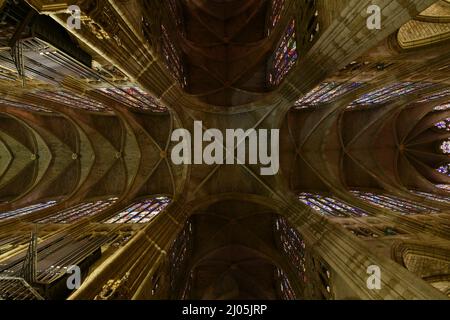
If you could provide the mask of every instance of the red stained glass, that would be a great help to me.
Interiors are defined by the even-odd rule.
[[[279,85],[284,78],[292,68],[295,64],[298,58],[297,44],[296,37],[295,19],[293,19],[286,30],[285,34],[282,39],[272,58],[272,64],[270,69],[269,80],[269,85],[274,86]]]

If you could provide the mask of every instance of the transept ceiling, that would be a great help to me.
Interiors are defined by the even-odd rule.
[[[13,219],[0,220],[0,270],[16,270],[24,258],[29,232],[42,220],[86,201],[115,199],[99,213],[70,223],[41,223],[38,244],[43,247],[64,241],[75,252],[89,246],[82,259],[99,253],[97,249],[110,242],[113,249],[96,261],[99,272],[69,297],[73,299],[102,298],[108,291],[108,280],[126,283],[127,291],[117,291],[115,298],[183,298],[186,291],[194,299],[278,299],[275,274],[285,273],[298,297],[306,298],[403,298],[443,297],[441,293],[411,273],[399,273],[400,266],[386,257],[398,237],[379,243],[359,239],[347,231],[349,225],[367,226],[372,218],[353,219],[325,218],[297,199],[299,193],[334,195],[376,217],[374,226],[404,229],[406,233],[422,232],[419,236],[442,248],[450,241],[449,202],[438,202],[410,190],[448,198],[448,191],[438,186],[450,184],[450,176],[435,170],[450,161],[441,144],[450,137],[449,130],[439,130],[435,124],[450,116],[450,2],[430,0],[390,1],[380,30],[367,30],[365,12],[371,1],[298,1],[240,0],[125,1],[105,0],[61,1],[34,0],[18,1],[0,0],[0,122],[0,213],[39,203],[56,201],[42,210]],[[202,121],[204,129],[280,129],[280,171],[274,176],[259,176],[260,165],[175,165],[169,158],[175,144],[171,139],[171,132],[182,127],[192,132],[194,121]],[[313,270],[332,270],[334,280],[347,283],[351,290],[305,289],[295,270],[282,255],[274,223],[287,220],[301,236]],[[434,221],[394,214],[356,197],[354,191],[384,192],[432,207],[438,211]],[[164,196],[171,199],[171,204],[148,224],[105,224],[108,219],[141,199]],[[380,263],[390,268],[380,293],[357,285],[367,270],[355,268],[350,277],[345,259]],[[178,261],[176,257],[177,240],[188,235],[187,248],[184,277],[177,279]],[[68,29],[66,8],[73,2],[81,9],[81,29]],[[417,269],[414,257],[400,263]],[[319,271],[312,277],[322,283]],[[396,289],[399,281],[406,289]],[[43,262],[46,251],[39,252]]]

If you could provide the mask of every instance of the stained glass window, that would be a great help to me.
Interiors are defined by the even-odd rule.
[[[410,214],[431,213],[435,213],[441,211],[438,209],[433,207],[397,197],[392,195],[382,194],[376,194],[371,192],[355,191],[351,191],[355,196],[372,204],[379,207],[402,213],[407,215]]]
[[[165,60],[166,66],[167,68],[172,74],[180,84],[184,88],[187,84],[187,79],[185,73],[185,71],[179,50],[175,46],[171,40],[169,34],[164,25],[161,25],[162,37],[162,54]]]
[[[450,104],[444,104],[442,105],[436,106],[434,109],[434,111],[445,111],[450,109]]]
[[[443,141],[440,147],[440,148],[442,152],[442,153],[446,154],[450,154],[450,140],[445,140],[447,141]]]
[[[50,223],[61,223],[59,224],[71,223],[83,218],[95,215],[96,214],[107,208],[116,202],[117,198],[116,197],[105,200],[101,200],[83,203],[59,212],[49,217],[37,220],[36,223],[43,223],[41,224]]]
[[[359,217],[367,216],[370,214],[365,211],[361,209],[351,205],[333,196],[328,196],[319,194],[305,193],[301,193],[298,197],[300,201],[322,214],[325,215],[337,217],[352,217],[350,216]]]
[[[285,0],[272,0],[270,14],[268,32],[270,35],[270,32],[274,29],[281,18],[281,16],[285,6]]]
[[[171,200],[167,197],[162,196],[144,200],[134,204],[130,206],[126,209],[120,212],[111,218],[105,221],[105,223],[147,223],[169,205]]]
[[[61,90],[56,92],[48,91],[39,91],[33,92],[33,96],[35,96],[45,100],[60,103],[72,108],[78,109],[82,109],[93,112],[106,112],[113,111],[108,107],[102,103],[77,93]]]
[[[290,226],[286,219],[281,217],[277,217],[275,221],[275,234],[278,245],[290,262],[295,269],[298,277],[301,281],[306,283],[308,281],[306,273],[307,268],[306,265],[306,245],[304,241],[298,232],[294,228]]]
[[[130,108],[146,111],[159,112],[165,112],[168,110],[163,106],[155,99],[150,95],[138,87],[124,87],[120,88],[113,87],[109,88],[104,88],[98,89],[110,97]]]
[[[271,60],[271,65],[269,75],[269,83],[271,86],[275,86],[279,85],[284,78],[295,64],[298,58],[297,44],[296,37],[296,24],[295,19],[293,19],[286,30],[284,35]]]
[[[325,263],[320,260],[315,259],[315,263],[317,271],[318,271],[318,275],[321,286],[322,287],[320,291],[321,298],[326,299],[330,299],[331,297],[331,272],[330,272],[328,267]]]
[[[439,129],[440,130],[446,131],[450,131],[450,118],[447,118],[435,124],[435,127]]]
[[[179,283],[180,279],[186,274],[186,270],[184,270],[191,247],[191,243],[193,230],[190,220],[175,240],[170,250],[169,257],[170,265],[171,289],[175,292]]]
[[[331,272],[324,262],[316,259],[308,250],[308,248],[302,236],[298,233],[296,229],[292,227],[284,217],[278,216],[275,219],[275,241],[278,247],[293,268],[294,273],[293,276],[300,281],[298,288],[302,292],[294,292],[287,276],[281,269],[277,268],[276,273],[277,285],[281,294],[282,298],[287,300],[300,299],[311,296],[315,299],[329,299],[331,296]]]
[[[450,203],[450,198],[445,196],[438,195],[420,191],[414,190],[412,190],[410,191],[420,196],[422,196],[426,198],[427,199],[440,202],[449,203]]]
[[[445,96],[450,96],[450,89],[445,89],[445,90],[435,93],[425,97],[417,102],[419,103],[423,103],[428,102],[442,98],[447,97]]]
[[[362,86],[364,83],[356,82],[345,83],[333,82],[326,82],[321,84],[315,88],[306,95],[298,100],[295,104],[296,109],[301,109],[306,108],[311,106],[315,106],[333,101],[346,94]]]
[[[284,272],[280,269],[276,267],[276,272],[275,277],[276,275],[276,281],[279,287],[279,290],[281,297],[282,300],[296,300],[296,296],[294,291],[287,277]]]
[[[436,187],[447,191],[450,191],[450,185],[446,184],[439,184],[437,185],[436,186]]]
[[[437,168],[436,170],[440,173],[444,174],[448,176],[450,176],[450,163],[443,165]]]
[[[433,84],[431,83],[417,82],[402,82],[398,83],[395,83],[369,93],[365,94],[358,99],[352,103],[350,107],[365,105],[381,104],[404,95],[413,93],[419,90],[431,87]]]
[[[35,204],[15,210],[9,211],[0,212],[0,219],[15,218],[21,216],[27,215],[50,207],[56,204],[56,201],[53,200],[49,201]]]

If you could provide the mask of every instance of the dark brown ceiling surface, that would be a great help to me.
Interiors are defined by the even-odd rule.
[[[233,1],[189,1],[183,2],[183,10],[185,34],[182,41],[189,78],[187,91],[203,102],[224,107],[246,104],[259,98],[266,91],[266,63],[270,50],[271,45],[266,36],[265,28],[268,10],[269,1],[262,0],[242,1],[237,0]]]
[[[435,111],[436,106],[447,101],[418,101],[449,87],[450,44],[448,39],[407,49],[400,47],[396,37],[399,29],[420,9],[425,9],[432,1],[421,0],[419,4],[404,0],[389,7],[395,14],[386,18],[386,26],[375,35],[364,28],[365,18],[358,13],[370,2],[288,1],[281,22],[271,33],[266,30],[271,0],[187,0],[178,2],[183,25],[169,24],[170,40],[179,47],[187,78],[185,86],[176,81],[157,48],[162,35],[145,33],[144,17],[159,23],[158,15],[170,20],[169,9],[165,3],[132,1],[129,7],[125,1],[80,2],[86,18],[82,29],[71,32],[69,49],[85,58],[95,58],[97,70],[76,64],[83,72],[83,77],[69,72],[73,65],[44,68],[46,54],[33,54],[36,71],[28,63],[24,80],[17,73],[8,51],[1,51],[0,104],[0,210],[16,209],[43,199],[64,199],[54,211],[44,211],[44,216],[92,198],[118,197],[117,207],[78,224],[55,227],[62,235],[70,231],[82,238],[95,227],[110,228],[102,223],[103,219],[136,201],[156,195],[173,197],[173,203],[140,231],[131,243],[110,258],[75,296],[92,299],[109,279],[127,279],[133,298],[146,297],[167,274],[167,256],[181,230],[192,223],[192,244],[176,295],[192,279],[190,297],[196,299],[280,299],[275,273],[290,263],[277,246],[274,235],[274,222],[277,215],[285,216],[296,230],[301,231],[312,251],[349,281],[345,258],[363,257],[364,262],[378,261],[363,241],[298,200],[298,192],[344,195],[349,203],[360,204],[349,191],[354,189],[387,190],[412,197],[409,188],[446,195],[435,184],[449,184],[450,178],[436,172],[436,166],[449,160],[439,149],[439,143],[448,138],[450,133],[436,130],[434,123],[449,115],[449,111]],[[280,129],[280,170],[275,176],[261,176],[256,165],[174,165],[169,157],[174,144],[169,137],[174,129],[185,128],[192,133],[194,120],[202,121],[205,128]],[[278,87],[268,87],[268,62],[293,15],[300,18],[297,41],[300,58]],[[381,103],[352,105],[362,97],[391,84],[419,81],[433,84],[411,94],[406,93]],[[362,85],[325,102],[318,96],[309,104],[298,103],[299,99],[332,82]],[[159,107],[142,109],[104,89],[126,88],[126,92],[136,93],[134,86],[142,88]],[[31,230],[33,218],[24,217],[9,224],[0,222],[0,231]],[[61,88],[71,93],[73,99],[55,101],[36,96],[38,92],[49,94]],[[417,229],[412,220],[372,209],[383,219]],[[48,111],[15,108],[8,99],[27,107],[33,104]],[[52,15],[61,27],[66,17],[58,11]],[[393,282],[398,284],[397,269],[389,265]],[[361,288],[361,296],[379,295]],[[146,12],[145,5],[158,7],[159,11]],[[310,28],[320,30],[310,42]],[[79,108],[91,104],[101,110]],[[303,286],[299,278],[293,283],[297,288]],[[40,1],[28,1],[42,9]],[[367,276],[365,270],[354,279]]]

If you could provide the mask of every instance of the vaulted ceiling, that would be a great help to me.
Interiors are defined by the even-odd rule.
[[[419,199],[408,191],[414,189],[449,196],[435,184],[450,184],[450,177],[435,172],[436,167],[450,159],[439,150],[439,143],[450,136],[449,132],[437,131],[433,124],[450,115],[450,109],[437,112],[434,107],[448,103],[448,95],[427,102],[425,98],[450,88],[450,49],[449,28],[450,4],[443,0],[393,1],[385,9],[382,30],[367,30],[365,13],[370,1],[285,1],[279,21],[271,28],[267,23],[273,4],[267,0],[190,0],[169,2],[125,1],[76,1],[82,12],[82,28],[70,30],[67,26],[66,2],[30,0],[20,4],[0,25],[0,197],[0,211],[14,209],[46,199],[59,199],[59,203],[49,210],[14,221],[0,222],[0,228],[8,232],[85,200],[117,196],[117,203],[101,215],[89,219],[98,224],[108,215],[143,197],[165,194],[174,199],[173,212],[145,228],[137,239],[148,244],[146,248],[129,247],[119,256],[130,260],[115,269],[120,258],[112,257],[109,266],[102,269],[102,280],[122,276],[140,256],[149,255],[149,263],[159,255],[146,252],[153,246],[168,250],[177,233],[189,221],[194,226],[193,245],[186,274],[196,276],[191,293],[194,298],[278,298],[274,285],[276,267],[286,267],[273,241],[273,217],[282,215],[298,224],[305,238],[314,242],[326,231],[333,237],[347,239],[340,229],[329,226],[296,199],[296,193],[303,191],[332,193],[364,207],[349,191],[355,189],[383,190],[412,199]],[[194,120],[202,121],[204,128],[280,129],[280,172],[273,176],[259,176],[260,165],[174,165],[169,158],[173,145],[169,137],[174,129],[185,128],[192,132]],[[296,22],[298,59],[278,86],[268,82],[273,55],[293,18]],[[417,82],[430,84],[391,100],[349,108],[365,95],[395,83]],[[315,105],[298,103],[317,87],[332,82],[362,85]],[[90,299],[101,290],[103,282],[92,280],[77,296]],[[329,243],[317,245],[324,256],[330,255]],[[10,50],[22,50],[23,66]],[[139,292],[140,278],[134,278],[132,288]],[[175,60],[167,58],[167,49],[178,53]],[[15,47],[15,40],[28,39],[22,47]],[[354,250],[368,251],[364,244],[357,243]],[[67,227],[67,233],[77,229],[76,225]],[[174,48],[168,49],[167,39]]]

